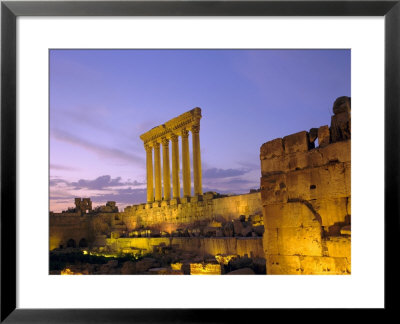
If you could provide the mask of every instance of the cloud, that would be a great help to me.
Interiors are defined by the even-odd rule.
[[[223,183],[226,185],[232,185],[243,184],[247,184],[254,183],[254,181],[252,181],[245,179],[237,178],[233,178],[235,179],[231,179]]]
[[[240,191],[246,190],[250,188],[252,188],[259,183],[259,180],[255,180],[242,178],[230,178],[228,179],[206,179],[204,182],[204,186],[207,186],[216,188],[220,188],[220,190],[242,190]]]
[[[125,151],[96,144],[90,142],[75,136],[67,132],[60,130],[56,129],[52,129],[51,133],[55,139],[79,146],[89,151],[93,152],[102,157],[122,160],[131,163],[135,163],[143,167],[145,163],[144,157],[124,152]]]
[[[104,175],[92,180],[82,179],[75,182],[70,182],[66,180],[57,178],[55,179],[50,179],[50,187],[55,187],[61,184],[65,184],[64,188],[65,187],[72,187],[69,189],[74,190],[86,189],[95,190],[101,190],[113,188],[117,187],[138,186],[145,185],[145,183],[140,182],[136,180],[132,181],[128,180],[129,181],[121,181],[121,177],[111,178],[111,175]]]
[[[127,186],[138,186],[143,185],[146,183],[141,183],[135,180],[136,181],[129,181],[123,182],[121,181],[121,177],[119,177],[112,179],[110,175],[104,175],[92,180],[81,179],[76,182],[71,182],[70,185],[74,186],[76,190],[82,189],[82,188],[94,190],[101,190],[114,187]]]
[[[251,170],[245,169],[227,169],[209,168],[211,169],[204,170],[202,175],[203,179],[210,179],[225,178],[239,176],[243,175],[250,171]]]
[[[50,169],[56,170],[71,171],[75,171],[79,169],[76,168],[63,165],[51,164],[50,165]]]
[[[109,193],[94,196],[90,199],[94,202],[103,203],[107,201],[115,201],[119,204],[128,204],[132,205],[146,202],[147,194],[147,189],[135,189],[129,188],[123,189],[121,188]]]
[[[104,204],[108,201],[116,201],[119,207],[146,202],[147,190],[146,188],[134,188],[146,184],[135,180],[122,181],[121,177],[112,178],[110,175],[104,175],[92,180],[82,179],[75,182],[70,182],[63,179],[50,179],[50,209],[53,211],[58,212],[74,206],[74,197],[89,197],[96,205]]]
[[[69,182],[63,179],[50,179],[49,183],[50,187],[53,187],[58,185],[59,184],[64,184],[69,185]]]

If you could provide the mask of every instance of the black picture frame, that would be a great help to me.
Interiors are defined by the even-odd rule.
[[[399,181],[400,177],[399,166],[400,147],[399,142],[400,114],[400,0],[388,1],[267,1],[122,1],[1,1],[1,243],[1,322],[10,323],[99,323],[162,322],[166,323],[231,322],[237,321],[239,314],[251,312],[251,318],[264,320],[264,310],[218,309],[214,310],[194,309],[16,309],[16,302],[16,162],[16,17],[21,16],[384,16],[385,22],[385,207],[385,310],[396,309],[396,299],[390,297],[397,285],[398,281],[393,264],[397,258],[396,243],[391,244],[398,237],[400,227],[399,214],[400,208]]]

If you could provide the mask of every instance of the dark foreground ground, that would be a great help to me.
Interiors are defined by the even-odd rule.
[[[209,255],[197,255],[191,252],[177,250],[169,247],[165,247],[154,252],[141,255],[123,254],[104,254],[78,249],[73,249],[55,250],[50,252],[50,274],[67,274],[71,275],[76,274],[102,274],[155,274],[176,275],[213,274],[217,275],[228,274],[266,274],[265,260],[260,258],[250,258],[246,255],[241,257],[236,255],[219,255],[215,256]]]

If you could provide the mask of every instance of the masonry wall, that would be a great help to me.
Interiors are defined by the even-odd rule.
[[[207,194],[203,196],[203,201],[194,201],[181,204],[170,205],[163,202],[159,207],[148,208],[149,204],[145,204],[127,207],[124,212],[117,213],[92,211],[89,213],[50,213],[50,250],[61,247],[61,245],[66,248],[68,240],[73,239],[78,247],[80,239],[86,239],[91,246],[100,237],[104,236],[109,237],[113,231],[120,233],[129,232],[139,227],[160,226],[162,230],[170,232],[182,224],[192,224],[198,221],[208,221],[225,219],[225,221],[230,221],[234,219],[238,219],[240,215],[250,216],[262,214],[261,201],[261,196],[259,192],[249,194],[217,198],[212,194]]]
[[[318,136],[312,137],[311,130],[297,133],[265,143],[261,146],[260,153],[262,175],[261,180],[261,196],[265,230],[263,240],[264,251],[267,264],[267,274],[351,274],[351,140],[341,134],[337,135],[337,130],[332,124],[331,128],[324,126],[317,130]],[[319,147],[313,148],[316,137],[319,141]]]
[[[128,253],[133,249],[139,249],[148,252],[152,252],[154,247],[164,243],[167,247],[171,244],[183,250],[187,251],[196,252],[200,255],[213,255],[224,254],[244,256],[246,253],[249,257],[260,258],[264,258],[264,254],[262,244],[262,238],[236,238],[232,237],[228,238],[200,238],[178,237],[171,238],[130,238],[106,239],[106,245],[110,247],[113,251]]]
[[[142,226],[151,226],[159,224],[189,224],[198,221],[206,220],[210,221],[223,217],[227,222],[236,219],[241,215],[249,216],[262,213],[260,192],[254,193],[220,198],[204,195],[203,201],[190,202],[172,205],[167,205],[164,201],[159,207],[155,206],[149,208],[148,204],[139,205],[127,207],[122,214],[122,220],[127,226],[129,230]]]
[[[95,240],[97,235],[109,235],[115,227],[121,226],[125,228],[125,226],[118,223],[115,219],[118,213],[93,213],[89,214],[73,213],[67,213],[51,213],[49,223],[50,240],[49,244],[50,251],[61,246],[66,247],[69,240],[74,240],[77,247],[82,239],[86,240],[90,246]]]

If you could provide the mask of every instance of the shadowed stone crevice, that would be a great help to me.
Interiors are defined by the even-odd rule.
[[[322,219],[320,215],[314,208],[310,202],[306,200],[298,198],[289,198],[287,202],[290,203],[301,203],[303,204],[311,211],[315,218],[314,220],[317,220],[320,224],[322,227]]]

